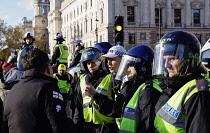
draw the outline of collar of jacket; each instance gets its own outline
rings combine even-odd
[[[57,79],[54,78],[46,75],[37,71],[33,70],[28,70],[26,71],[25,71],[21,79],[31,78],[35,78],[47,80],[51,81],[57,84],[58,80],[57,82]]]

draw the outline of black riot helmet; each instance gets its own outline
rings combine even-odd
[[[53,40],[61,41],[65,41],[62,34],[58,33],[56,33],[56,38]]]
[[[25,42],[26,38],[32,38],[32,41],[35,41],[35,39],[32,33],[30,32],[26,32],[24,35],[24,39],[23,39]]]
[[[75,43],[76,46],[84,46],[84,42],[83,44],[82,40],[77,40]]]
[[[82,66],[87,73],[89,73],[89,70],[87,68],[87,61],[92,60],[99,66],[99,64],[100,66],[102,61],[101,60],[102,53],[103,55],[102,50],[101,52],[98,48],[92,47],[88,47],[87,49],[86,47],[82,53],[80,61]]]
[[[171,56],[175,59],[179,60],[177,68],[178,68],[178,75],[175,76],[183,76],[188,73],[192,73],[196,71],[198,71],[202,73],[206,73],[206,69],[204,67],[201,63],[201,47],[200,43],[196,37],[192,34],[188,32],[184,31],[172,31],[163,36],[160,40],[156,45],[155,47],[154,64],[153,69],[154,67],[153,75],[155,76],[159,76],[161,75],[167,77],[169,73],[165,67],[165,62],[164,57],[167,56]]]

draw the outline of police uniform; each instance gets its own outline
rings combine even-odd
[[[210,96],[209,87],[207,87],[210,83],[206,82],[206,88],[201,89],[197,84],[197,80],[200,79],[206,79],[200,75],[199,76],[199,73],[195,74],[192,74],[186,77],[170,80],[164,81],[169,84],[168,85],[168,89],[164,90],[161,96],[156,105],[155,109],[156,113],[155,124],[157,131],[162,132],[166,132],[183,133],[181,132],[197,133],[199,132],[206,133],[210,132],[210,128],[209,128],[208,124],[210,121],[209,114],[208,116],[210,109],[210,103],[205,101],[209,101]],[[203,82],[202,85],[204,86]]]
[[[124,110],[123,116],[120,125],[120,133],[128,133],[126,132],[133,133],[151,133],[155,131],[154,126],[154,108],[157,101],[160,95],[162,90],[159,86],[157,82],[154,80],[149,80],[145,82],[145,83],[138,87],[138,88],[126,106]]]
[[[96,121],[101,119],[102,118],[92,118],[89,116],[87,115],[93,115],[92,113],[88,112],[89,108],[88,107],[92,108],[91,107],[93,106],[92,101],[90,102],[91,99],[88,98],[82,93],[83,91],[81,87],[84,86],[84,81],[86,81],[96,88],[100,84],[103,79],[107,74],[105,71],[97,70],[97,71],[80,76],[81,77],[76,79],[78,80],[74,82],[78,83],[75,85],[77,86],[71,88],[70,95],[72,105],[74,105],[73,111],[74,117],[73,115],[73,120],[76,125],[76,132],[82,132],[80,133],[86,132],[86,133],[90,132],[91,133],[95,132],[100,129],[102,124],[98,121],[97,123]],[[100,110],[100,106],[98,105],[94,105],[98,107],[97,110]],[[76,75],[74,78],[77,77]],[[94,121],[92,120],[94,119]],[[84,103],[85,102],[87,103]],[[91,114],[88,114],[89,113]]]
[[[54,48],[52,58],[52,64],[58,64],[56,65],[63,64],[67,65],[68,61],[67,59],[68,57],[68,47],[64,44],[56,44],[56,46]]]
[[[7,121],[4,123],[8,124],[9,130],[10,133],[55,133],[53,132],[62,133],[68,133],[74,131],[73,123],[71,119],[66,116],[65,107],[62,96],[57,85],[57,81],[55,78],[47,76],[36,71],[29,70],[25,72],[22,78],[12,89],[7,96],[5,101],[4,112],[4,117]]]

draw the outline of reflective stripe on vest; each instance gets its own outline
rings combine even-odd
[[[136,133],[136,130],[139,123],[140,117],[139,119],[140,115],[139,114],[139,110],[137,110],[138,97],[142,90],[143,90],[150,84],[145,84],[146,83],[142,84],[142,85],[138,87],[137,91],[135,92],[133,96],[130,100],[125,108],[122,120],[120,126],[120,133]],[[162,92],[162,90],[157,83],[153,80],[153,88],[157,89],[158,91]]]
[[[185,113],[183,108],[188,99],[194,94],[198,92],[198,90],[196,86],[196,79],[195,79],[193,80],[192,80],[187,83],[176,92],[166,103],[157,113],[155,119],[154,125],[158,132],[169,133],[185,133]],[[210,84],[210,82],[208,82],[208,87]]]
[[[64,44],[60,44],[58,45],[60,52],[60,56],[57,60],[61,63],[68,63],[68,59],[67,61],[68,55],[68,47]]]
[[[98,110],[99,105],[96,104],[96,103],[91,97],[87,96],[84,95],[84,91],[85,79],[86,76],[82,76],[84,77],[81,77],[80,84],[81,89],[83,98],[83,113],[85,121],[86,122],[93,122],[93,124],[102,124],[107,123],[105,124],[111,123],[115,123],[114,118],[110,117],[107,117],[101,114]],[[111,78],[112,74],[108,74],[101,82],[96,89],[98,93],[108,96],[109,99],[112,99],[112,95],[111,91],[112,91],[110,86],[111,84]]]
[[[53,74],[54,76],[58,81],[58,85],[61,93],[68,93],[70,89],[70,83],[67,82],[67,80],[61,80],[55,75],[57,74]],[[68,75],[69,79],[70,79],[70,78]]]

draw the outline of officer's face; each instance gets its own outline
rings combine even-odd
[[[31,44],[33,40],[32,38],[26,38],[26,44]]]
[[[58,70],[58,74],[62,76],[65,75],[66,71],[67,70]]]
[[[81,50],[82,46],[81,45],[77,45],[76,48],[76,50]]]
[[[92,60],[88,60],[90,61],[87,61],[87,67],[90,73],[94,72],[95,71],[99,70],[99,65],[95,65],[97,64]]]
[[[122,58],[119,56],[112,58],[106,58],[107,60],[108,67],[110,72],[112,73],[116,73],[117,72]]]
[[[167,70],[169,74],[169,77],[173,77],[177,75],[178,75],[179,71],[178,72],[179,59],[175,59],[175,56],[167,55],[168,56],[164,56],[165,63],[165,67]]]
[[[127,72],[128,70],[129,75],[133,76],[137,74],[136,70],[135,70],[134,66],[129,66]]]

